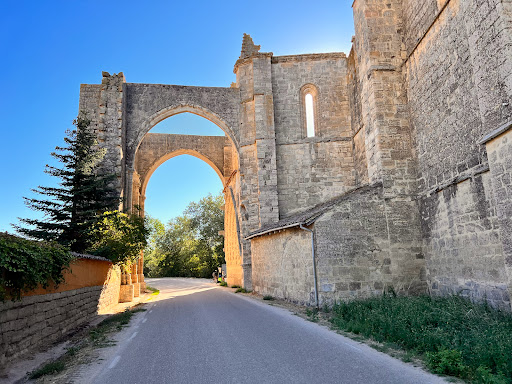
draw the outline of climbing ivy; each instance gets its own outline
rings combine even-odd
[[[61,246],[52,243],[31,241],[5,233],[0,233],[0,301],[13,300],[19,300],[22,293],[35,289],[40,285],[44,288],[48,287],[52,283],[56,286],[63,281],[63,273],[74,258],[69,250]]]

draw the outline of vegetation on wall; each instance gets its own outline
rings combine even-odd
[[[144,273],[150,277],[197,277],[210,278],[214,269],[224,263],[224,253],[223,249],[224,237],[218,234],[224,227],[224,214],[222,207],[224,203],[222,195],[215,196],[209,195],[199,201],[190,203],[182,215],[171,220],[166,227],[158,219],[148,218],[148,225],[150,229],[150,238],[144,254]]]
[[[73,259],[71,252],[67,249],[59,245],[46,242],[36,242],[24,239],[4,233],[0,233],[0,301],[20,299],[22,292],[26,292],[36,288],[40,285],[45,288],[51,285],[57,286],[63,279],[63,271]]]
[[[67,136],[63,139],[68,146],[58,147],[51,155],[62,164],[61,168],[46,165],[45,172],[61,180],[58,187],[48,187],[40,186],[32,191],[44,198],[23,198],[30,209],[44,213],[43,220],[25,218],[19,219],[24,226],[14,225],[18,233],[35,240],[54,241],[69,248],[73,251],[84,253],[90,245],[90,232],[99,215],[106,211],[116,209],[119,204],[119,199],[112,184],[113,175],[97,175],[97,167],[105,155],[105,151],[98,148],[94,133],[89,129],[90,121],[81,113],[74,122],[75,129],[67,131]]]
[[[333,308],[332,323],[338,328],[368,337],[380,342],[393,344],[422,356],[431,370],[436,373],[458,376],[476,383],[512,383],[512,316],[508,313],[500,312],[481,304],[475,304],[464,298],[456,296],[448,297],[432,297],[428,296],[410,297],[397,297],[393,294],[336,304]]]

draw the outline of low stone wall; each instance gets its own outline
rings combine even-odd
[[[120,280],[120,272],[119,267],[113,267],[111,262],[101,258],[84,256],[72,263],[70,271],[66,272],[64,282],[56,288],[50,288],[46,290],[39,288],[34,291],[24,294],[20,301],[0,303],[0,370],[10,361],[43,346],[47,346],[73,331],[78,327],[87,323],[100,312],[105,310],[118,303]]]
[[[301,304],[313,304],[315,299],[314,292],[314,280],[311,247],[311,236],[308,232],[295,228],[251,239],[252,256],[253,288],[258,293],[288,300]]]

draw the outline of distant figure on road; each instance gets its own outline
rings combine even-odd
[[[218,281],[218,277],[217,270],[215,270],[212,274],[213,280],[216,284]]]

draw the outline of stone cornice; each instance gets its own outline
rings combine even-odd
[[[306,54],[297,55],[277,56],[272,56],[272,63],[298,62],[307,61],[314,61],[336,59],[346,59],[347,57],[345,53],[341,52],[335,52],[331,53]]]

